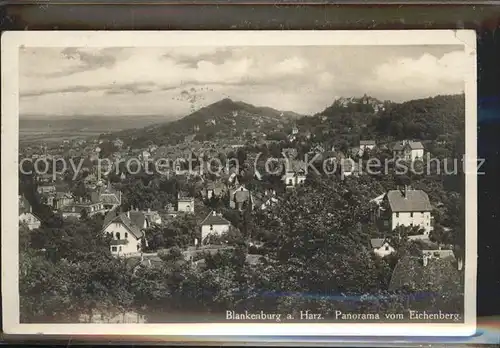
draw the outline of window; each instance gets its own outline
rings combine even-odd
[[[210,225],[210,231],[213,231],[213,225]]]
[[[389,246],[385,246],[385,251],[388,251],[389,250]]]
[[[125,239],[129,238],[128,237],[128,233],[126,231],[125,233]]]
[[[116,246],[112,246],[111,249],[112,252],[116,252],[117,250]]]
[[[120,234],[118,231],[116,234],[116,237],[118,240],[122,238],[120,238]]]
[[[399,212],[396,212],[396,218],[399,218]]]
[[[288,184],[291,185],[293,185],[293,183],[292,179],[289,179],[289,180]]]
[[[413,218],[413,212],[411,212],[410,215],[411,218]]]
[[[120,253],[122,250],[122,246],[120,246],[119,249]]]

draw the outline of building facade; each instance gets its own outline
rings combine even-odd
[[[374,253],[380,257],[385,257],[395,252],[395,250],[388,242],[388,241],[383,238],[374,238],[370,240],[371,247]]]
[[[209,235],[213,234],[217,235],[221,235],[229,231],[231,225],[229,221],[223,218],[221,214],[217,214],[214,210],[201,222],[201,236],[202,244],[206,240]]]
[[[396,143],[393,149],[393,154],[394,158],[402,159],[408,161],[414,161],[423,158],[424,152],[424,148],[421,142],[417,141],[417,142],[413,141],[405,140],[404,141]]]
[[[432,207],[427,194],[421,190],[414,190],[407,186],[406,186],[401,190],[392,190],[387,192],[383,204],[386,209],[384,216],[386,225],[393,230],[399,226],[418,227],[424,231],[423,234],[428,235],[433,228],[432,223]]]
[[[131,219],[130,212],[124,213],[119,213],[112,211],[105,217],[102,233],[111,239],[110,242],[110,250],[113,255],[118,256],[126,256],[135,253],[140,252],[141,248],[141,241],[144,233],[141,227],[136,225]]]

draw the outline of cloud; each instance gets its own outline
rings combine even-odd
[[[372,86],[368,85],[371,90],[381,90],[385,87],[384,93],[388,96],[396,92],[408,98],[415,97],[423,97],[431,95],[461,93],[464,89],[464,78],[468,67],[464,64],[465,60],[465,52],[461,51],[456,51],[445,54],[441,57],[437,57],[426,53],[415,59],[407,58],[396,58],[386,63],[382,64],[375,69],[374,78],[372,81]]]
[[[179,116],[224,97],[301,113],[316,113],[331,104],[335,96],[349,96],[367,94],[383,99],[398,101],[441,94],[459,93],[463,88],[464,77],[463,54],[460,47],[408,46],[324,47],[238,47],[114,48],[97,49],[89,48],[26,48],[20,51],[20,114],[77,115],[119,115],[162,114]]]

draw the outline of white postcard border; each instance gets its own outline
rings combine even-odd
[[[161,336],[265,336],[471,336],[476,330],[477,221],[477,179],[476,174],[477,142],[476,36],[473,30],[391,30],[387,31],[177,31],[113,31],[24,31],[3,33],[1,43],[2,63],[2,140],[2,158],[1,162],[2,188],[2,278],[3,332],[8,334],[80,335]],[[20,324],[19,319],[19,298],[18,269],[19,261],[17,205],[18,196],[19,98],[19,50],[20,46],[33,47],[154,47],[197,46],[300,46],[306,46],[445,45],[463,45],[466,53],[467,73],[465,77],[466,121],[466,231],[464,324],[372,324],[346,324],[330,323],[326,324],[286,323],[266,324],[247,323],[153,324]]]

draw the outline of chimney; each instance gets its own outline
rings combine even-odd
[[[463,262],[462,258],[458,258],[457,261],[457,267],[460,272],[463,268]]]
[[[408,185],[405,185],[404,188],[403,195],[405,199],[408,197],[408,189],[409,191]]]
[[[212,214],[214,216],[218,215],[217,214],[216,211],[213,211]]]
[[[424,254],[423,259],[423,266],[426,267],[428,262],[428,259]]]
[[[147,213],[151,213],[151,209],[149,207],[147,211],[149,212]]]
[[[130,211],[131,210],[127,211],[127,218],[131,219],[130,218]]]

